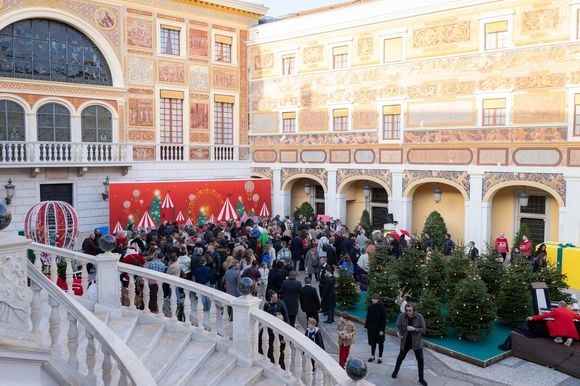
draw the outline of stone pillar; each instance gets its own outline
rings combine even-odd
[[[398,221],[401,228],[411,231],[407,227],[406,215],[403,208],[403,173],[399,171],[396,172],[392,172],[391,176],[391,195],[389,198],[389,203],[388,207],[389,213],[392,213],[394,221]]]
[[[479,173],[472,173],[470,176],[470,184],[469,201],[466,201],[465,206],[465,217],[464,242],[467,246],[468,242],[472,240],[475,242],[477,248],[481,251],[485,244],[489,239],[484,238],[483,226],[485,213],[482,204],[483,178],[483,174]]]
[[[233,341],[233,348],[246,365],[251,366],[254,359],[258,352],[258,348],[253,346],[256,340],[254,334],[254,327],[251,316],[251,311],[258,311],[261,299],[250,295],[243,295],[232,301],[233,315],[233,329],[232,333]]]
[[[96,256],[97,262],[96,276],[97,294],[97,300],[98,304],[108,307],[115,308],[120,308],[120,283],[118,267],[117,268],[120,255],[116,253],[106,252]]]
[[[415,226],[421,227],[423,224],[412,224],[412,198],[408,197],[403,197],[401,200],[401,215],[399,219],[399,225],[401,229],[407,230],[411,233],[414,233],[415,229],[412,227]],[[421,232],[421,228],[418,228],[417,231],[419,234]]]
[[[346,196],[343,194],[336,194],[336,206],[335,219],[340,219],[343,224],[346,224]]]
[[[492,210],[490,202],[482,202],[481,207],[481,235],[479,239],[482,240],[480,244],[476,244],[477,248],[479,249],[480,253],[486,251],[486,244],[492,241],[491,228],[491,218]]]
[[[337,174],[337,170],[327,170],[327,191],[325,195],[325,214],[334,217],[332,218],[337,218],[337,178],[336,180]]]
[[[272,182],[272,217],[280,214],[282,218],[284,214],[284,205],[283,198],[281,195],[281,168],[272,168],[273,173]]]

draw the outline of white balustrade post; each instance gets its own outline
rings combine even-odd
[[[96,256],[97,264],[96,271],[97,298],[98,303],[102,305],[114,308],[120,308],[120,281],[118,268],[119,254],[109,252],[105,252]]]
[[[244,295],[237,298],[232,302],[233,314],[233,330],[232,334],[233,340],[233,349],[239,354],[239,358],[247,362],[250,367],[258,352],[258,347],[254,347],[253,334],[247,332],[253,331],[253,325],[251,317],[251,311],[255,311],[259,309],[260,299],[249,295]]]
[[[3,317],[0,321],[0,328],[6,332],[11,331],[28,332],[29,328],[29,322],[31,315],[31,309],[33,290],[27,286],[27,249],[31,241],[19,236],[11,236],[2,234],[0,237],[0,280],[2,283],[2,289]]]

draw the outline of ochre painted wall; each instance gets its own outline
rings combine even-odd
[[[420,234],[423,228],[426,219],[432,211],[438,211],[444,219],[448,231],[457,245],[464,242],[465,216],[465,201],[462,194],[456,188],[443,184],[439,184],[442,191],[442,200],[436,204],[433,198],[434,183],[428,183],[417,188],[412,196],[413,206],[412,229],[407,229],[413,233]]]
[[[558,239],[559,231],[559,208],[558,204],[556,200],[551,197],[547,199],[547,205],[549,209],[550,226],[545,236],[545,241]],[[557,240],[563,242],[568,242],[568,240]]]
[[[346,226],[352,231],[359,224],[362,213],[365,208],[365,201],[363,193],[364,181],[357,181],[348,185],[343,191],[345,195],[346,199]]]
[[[509,242],[510,251],[511,250],[514,232],[514,193],[512,189],[502,189],[493,197],[492,206],[492,215],[491,234],[492,241],[498,237],[499,233],[504,233]]]
[[[308,181],[305,179],[301,179],[294,182],[291,191],[291,201],[292,205],[291,216],[293,216],[297,208],[304,202],[310,202],[310,198],[306,194],[304,191],[304,184]],[[312,187],[311,194],[314,194],[314,187]]]

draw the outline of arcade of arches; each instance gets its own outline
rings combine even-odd
[[[472,240],[482,248],[502,231],[511,241],[521,224],[525,223],[530,231],[529,237],[535,242],[565,239],[566,227],[561,226],[563,216],[568,214],[565,204],[565,185],[563,176],[552,178],[537,178],[533,181],[522,175],[512,179],[514,173],[488,173],[470,175],[466,172],[392,172],[384,174],[387,178],[380,180],[374,170],[367,174],[363,171],[347,178],[341,178],[340,170],[321,173],[318,169],[310,174],[303,170],[294,174],[275,169],[265,175],[254,173],[255,177],[273,178],[273,213],[292,216],[297,208],[304,202],[309,202],[317,214],[323,214],[341,219],[351,230],[357,225],[364,209],[369,210],[373,229],[382,229],[388,223],[396,220],[401,228],[419,234],[429,213],[436,210],[442,215],[454,240],[460,244]],[[436,189],[440,189],[440,201],[436,202],[434,193]],[[521,201],[524,194],[527,198],[527,203]]]

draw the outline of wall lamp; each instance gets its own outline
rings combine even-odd
[[[12,181],[10,177],[7,185],[4,185],[4,187],[6,191],[6,195],[5,199],[6,205],[10,205],[13,197],[14,195],[15,187],[16,186],[12,184]]]
[[[110,181],[108,175],[105,180],[102,184],[103,184],[104,190],[101,194],[102,195],[102,199],[106,201],[109,197],[109,187]]]

